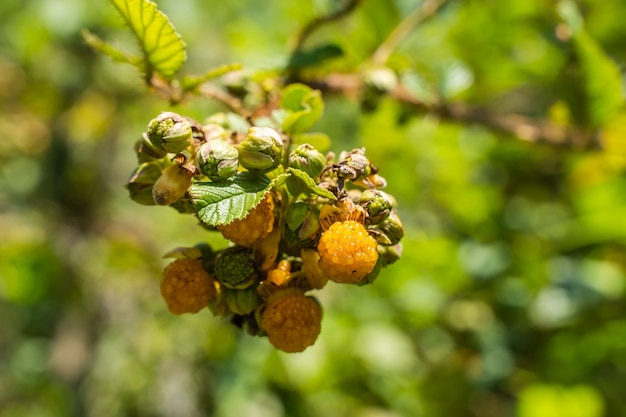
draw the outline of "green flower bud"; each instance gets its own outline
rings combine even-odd
[[[126,187],[132,200],[140,204],[147,205],[154,205],[155,203],[153,196],[153,187],[161,175],[161,168],[158,163],[152,162],[145,162],[138,166],[131,175]]]
[[[159,205],[169,205],[174,203],[184,195],[191,184],[193,173],[183,166],[178,164],[173,164],[166,168],[153,186],[152,193],[154,202]]]
[[[359,204],[364,208],[367,214],[367,219],[370,224],[377,224],[387,218],[392,209],[392,201],[387,196],[387,194],[377,190],[368,189],[363,192],[359,200]]]
[[[311,145],[309,144],[302,144],[290,153],[289,158],[289,166],[306,172],[310,177],[315,178],[320,175],[326,163],[326,157]]]
[[[251,286],[257,280],[257,275],[251,249],[239,246],[226,249],[217,256],[215,263],[215,272],[216,278],[224,287],[234,289],[243,289]]]
[[[315,246],[321,232],[321,227],[319,219],[320,213],[318,209],[314,206],[303,202],[295,202],[289,206],[285,214],[285,238],[290,246],[302,248]]]
[[[404,229],[399,217],[395,212],[396,211],[391,211],[386,219],[381,222],[374,230],[378,230],[383,233],[389,240],[389,245],[396,245],[401,239],[404,235]]]
[[[205,143],[198,149],[197,156],[198,167],[202,173],[214,181],[228,178],[236,174],[238,169],[238,152],[236,148],[223,140],[219,139],[212,139]]]
[[[392,246],[379,246],[379,252],[380,258],[385,261],[385,266],[393,263],[397,261],[401,257],[403,249],[402,243],[398,243]]]
[[[251,127],[248,131],[247,138],[238,145],[239,155],[239,161],[242,166],[249,170],[258,171],[263,173],[271,171],[280,165],[283,155],[283,142],[278,132],[271,128],[267,127]]]
[[[169,112],[163,112],[149,123],[147,135],[149,140],[155,148],[172,153],[179,153],[190,145],[193,135],[192,129],[190,123],[183,117],[175,113]]]
[[[157,159],[163,158],[167,153],[167,152],[161,149],[157,149],[150,141],[147,134],[144,132],[141,139],[136,143],[135,148],[139,162],[148,162]]]

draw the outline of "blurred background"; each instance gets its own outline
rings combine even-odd
[[[137,70],[96,54],[85,45],[79,33],[86,27],[117,45],[132,48],[132,40],[109,1],[3,0],[0,4],[0,360],[0,417],[112,416],[241,417],[306,416],[394,417],[409,416],[451,416],[590,417],[626,415],[626,276],[626,179],[625,175],[626,116],[622,116],[623,72],[626,62],[626,3],[620,0],[561,2],[542,0],[451,0],[413,30],[385,61],[409,91],[427,105],[443,100],[487,109],[496,120],[501,112],[549,121],[563,128],[574,125],[592,139],[589,143],[537,143],[469,121],[444,120],[434,112],[418,112],[389,98],[326,96],[326,113],[315,129],[331,135],[333,152],[364,146],[395,194],[406,230],[403,259],[383,271],[374,285],[361,287],[329,285],[318,296],[326,310],[318,342],[301,354],[278,353],[265,339],[250,337],[207,312],[177,317],[169,313],[158,292],[165,251],[205,241],[226,244],[171,208],[137,206],[123,187],[136,163],[132,147],[151,119],[163,110],[173,110],[200,119],[224,108],[207,99],[195,99],[174,108],[146,89]],[[331,0],[267,1],[161,0],[157,1],[189,46],[185,73],[198,74],[218,65],[239,62],[252,71],[269,71],[286,66],[296,33],[316,16],[333,12],[339,3]],[[424,2],[407,0],[364,0],[347,16],[316,31],[306,45],[335,44],[343,53],[316,69],[323,78],[325,71],[357,72],[397,25]],[[582,25],[586,37],[571,37],[575,25]]]

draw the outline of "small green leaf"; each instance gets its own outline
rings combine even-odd
[[[323,101],[319,90],[313,90],[309,87],[301,84],[291,84],[284,89],[281,101],[281,108],[287,110],[288,114],[284,118],[282,124],[283,130],[289,134],[301,133],[309,130],[322,115],[324,107]]]
[[[142,68],[148,80],[155,71],[168,80],[172,79],[186,60],[186,45],[165,14],[158,9],[156,4],[148,0],[109,0],[117,9],[138,40],[144,59]]]
[[[287,185],[291,192],[295,195],[306,192],[334,200],[337,200],[333,193],[326,189],[319,187],[311,177],[305,172],[301,170],[293,168],[287,168],[286,173],[291,174],[291,175],[287,180]]]
[[[210,226],[224,225],[246,216],[248,212],[262,201],[265,195],[271,188],[272,184],[266,176],[248,172],[241,172],[228,181],[220,182],[200,182],[192,185],[189,192],[197,210],[198,216],[202,222]]]
[[[342,56],[344,53],[341,47],[335,44],[326,44],[307,50],[299,50],[294,53],[289,62],[287,68],[290,69],[300,69],[318,66],[328,60]]]
[[[321,152],[325,152],[329,150],[331,145],[331,140],[329,136],[324,133],[318,132],[313,132],[309,133],[303,133],[294,135],[292,142],[294,145],[309,144]]]
[[[82,32],[83,39],[92,49],[109,57],[115,62],[128,63],[136,66],[140,64],[141,58],[124,51],[118,49],[104,41],[96,35],[85,29]]]
[[[294,112],[302,110],[302,104],[304,100],[313,90],[306,85],[298,83],[294,83],[287,86],[283,89],[280,105],[281,108],[289,111]]]

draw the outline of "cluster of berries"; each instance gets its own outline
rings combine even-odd
[[[279,128],[251,125],[248,121],[233,114],[216,114],[202,124],[169,111],[151,121],[136,148],[139,164],[127,184],[132,199],[140,203],[172,206],[181,212],[195,214],[206,228],[219,232],[233,244],[217,251],[203,243],[189,248],[178,248],[165,255],[176,259],[164,269],[160,290],[172,314],[195,313],[207,307],[214,315],[226,318],[252,335],[266,336],[275,348],[288,352],[300,352],[314,343],[321,329],[322,307],[310,293],[323,288],[329,280],[337,283],[362,285],[373,282],[382,268],[398,259],[401,253],[400,240],[404,233],[392,196],[380,190],[386,183],[361,149],[344,152],[337,158],[331,153],[324,155],[308,143],[294,144],[294,139]]]

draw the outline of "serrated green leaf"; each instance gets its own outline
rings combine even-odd
[[[156,4],[148,0],[109,0],[117,9],[138,40],[143,54],[142,70],[149,79],[155,71],[166,79],[172,79],[186,60],[186,45],[165,14],[158,9]]]
[[[200,182],[192,185],[189,192],[197,210],[198,216],[202,222],[210,226],[223,225],[246,216],[248,212],[262,201],[265,195],[271,188],[272,184],[266,176],[248,172],[242,172],[234,176],[231,180],[222,182]]]
[[[281,101],[281,108],[288,111],[283,120],[282,125],[283,130],[289,134],[293,134],[305,132],[313,126],[322,115],[324,107],[323,101],[319,90],[314,90],[307,86],[300,84],[291,84],[284,89]]]
[[[291,175],[287,179],[287,184],[290,189],[294,191],[291,193],[295,195],[306,192],[334,200],[337,200],[333,193],[326,189],[319,187],[311,177],[304,171],[291,167],[286,169],[286,173]]]
[[[274,189],[275,188],[281,187],[291,175],[292,174],[283,172],[275,177],[271,180],[270,188]]]
[[[292,142],[294,145],[309,144],[315,148],[319,151],[323,153],[329,150],[331,145],[331,139],[327,134],[319,132],[313,132],[309,133],[303,133],[294,135]]]
[[[83,39],[92,49],[109,57],[115,62],[128,63],[136,66],[141,63],[141,58],[124,51],[118,49],[103,40],[88,30],[84,29],[82,32]]]

